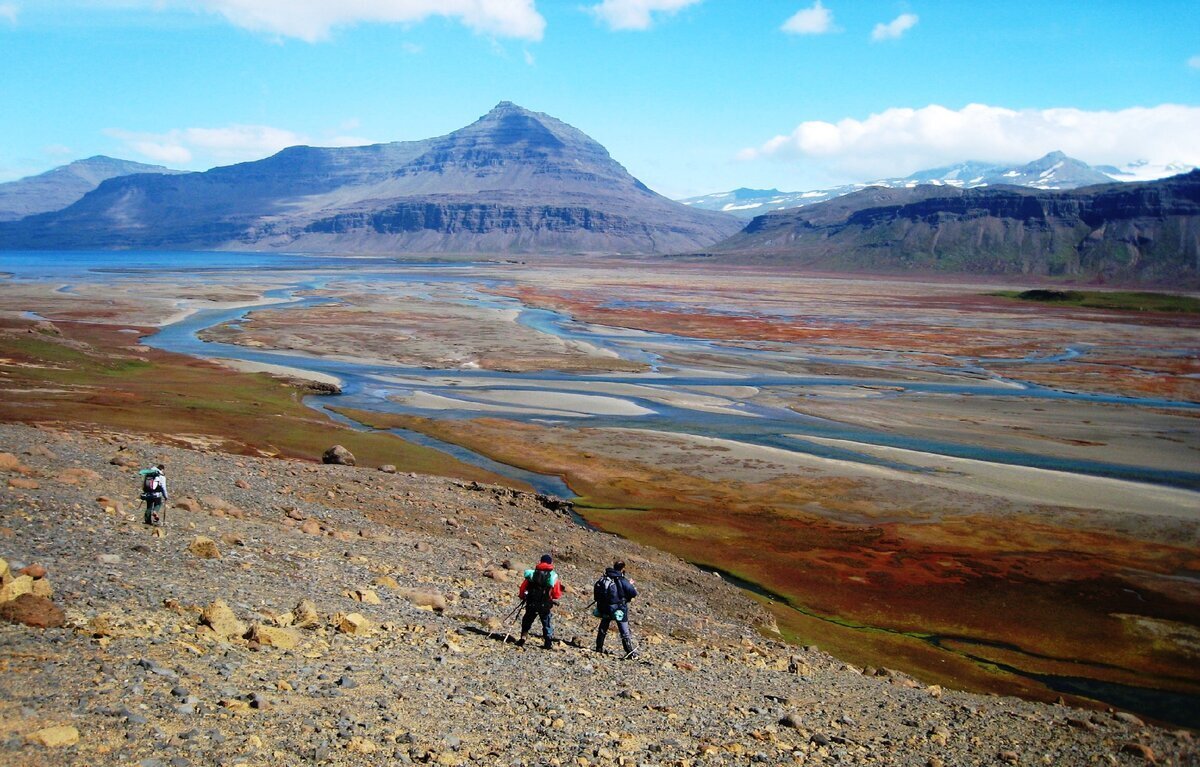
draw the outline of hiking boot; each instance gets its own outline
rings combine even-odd
[[[523,647],[525,643],[526,639],[526,635],[522,633],[516,641],[516,645],[519,647]]]
[[[552,649],[552,639],[545,639],[543,645],[543,649],[549,650]]]

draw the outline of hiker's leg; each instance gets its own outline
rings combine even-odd
[[[597,632],[596,641],[596,652],[602,652],[604,643],[611,619],[607,617],[601,619]]]
[[[627,621],[618,621],[617,624],[624,650],[628,654],[633,653],[635,649],[630,629]]]
[[[524,613],[521,624],[521,634],[522,640],[529,631],[532,625],[536,612],[535,608],[531,604],[526,604]]]
[[[548,605],[542,608],[540,615],[543,631],[544,647],[550,648],[553,636],[553,628],[551,614],[551,606]]]
[[[144,523],[148,525],[152,523],[152,509],[150,501],[146,501],[146,508],[144,514]]]

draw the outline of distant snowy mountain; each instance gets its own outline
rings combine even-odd
[[[725,212],[747,219],[775,210],[802,207],[826,201],[872,186],[895,188],[910,188],[921,185],[949,186],[962,189],[1005,184],[1044,190],[1065,190],[1117,181],[1140,181],[1156,179],[1189,171],[1193,167],[1184,165],[1154,166],[1144,163],[1137,163],[1121,168],[1109,166],[1095,167],[1056,151],[1025,165],[1011,166],[973,161],[917,172],[902,178],[892,178],[803,192],[781,192],[775,189],[767,190],[740,189],[684,199],[679,202],[696,208]]]

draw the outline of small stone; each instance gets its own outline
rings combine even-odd
[[[74,745],[80,741],[80,733],[74,726],[61,725],[40,729],[27,736],[29,741],[50,748],[56,748]]]
[[[117,554],[101,554],[96,557],[96,561],[100,564],[109,565],[113,565],[120,564],[122,561],[121,556]]]
[[[211,539],[204,536],[196,536],[187,549],[195,556],[206,559],[220,559],[221,555],[216,543]]]
[[[375,592],[370,590],[361,589],[352,592],[352,598],[357,601],[367,604],[378,605],[383,603]]]
[[[322,533],[320,523],[314,519],[306,519],[301,525],[299,529],[304,533],[311,535],[319,535]]]
[[[385,473],[394,474],[398,471],[395,465],[389,464],[385,464],[379,467],[379,471]]]
[[[19,575],[27,575],[34,579],[40,579],[45,578],[47,574],[47,570],[43,565],[34,563],[23,568],[19,571]]]
[[[310,600],[306,599],[302,599],[292,611],[292,625],[301,628],[310,628],[320,624],[320,619],[315,604]]]
[[[1001,751],[998,756],[1001,761],[1009,763],[1016,763],[1020,760],[1018,755],[1015,751],[1007,750],[1005,751]]]
[[[1114,716],[1117,720],[1134,727],[1144,727],[1145,725],[1143,721],[1138,717],[1130,713],[1119,711],[1114,714]]]

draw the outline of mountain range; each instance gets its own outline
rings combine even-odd
[[[0,225],[0,247],[42,249],[155,247],[160,248],[257,250],[280,249],[311,252],[433,252],[488,253],[593,252],[663,253],[706,247],[738,231],[743,222],[723,213],[691,209],[650,190],[610,157],[605,148],[582,132],[550,116],[502,102],[475,123],[439,138],[347,148],[291,147],[263,160],[181,175],[131,175],[109,179],[67,208]]]
[[[14,221],[35,214],[60,210],[74,203],[107,179],[140,173],[163,174],[176,174],[184,172],[163,167],[98,155],[58,167],[44,173],[0,184],[0,221]]]
[[[745,259],[783,263],[799,268],[838,271],[904,272],[952,272],[1038,276],[1132,284],[1194,287],[1200,284],[1200,170],[1158,181],[1109,184],[1059,191],[1010,186],[993,186],[964,189],[948,186],[921,185],[911,188],[872,187],[819,204],[769,213],[753,219],[742,231],[714,247],[711,254],[727,260]]]
[[[969,188],[998,185],[1012,185],[1044,190],[1063,190],[1118,181],[1146,180],[1144,176],[1164,176],[1187,172],[1192,167],[1176,166],[1153,170],[1140,166],[1122,169],[1110,166],[1093,166],[1056,151],[1024,165],[1010,165],[972,161],[916,172],[908,176],[801,192],[781,192],[777,189],[761,190],[742,188],[731,191],[681,199],[682,203],[694,208],[725,212],[747,220],[771,211],[817,204],[870,187],[905,188],[927,185]]]

